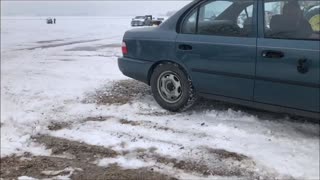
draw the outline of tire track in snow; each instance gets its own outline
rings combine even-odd
[[[83,43],[93,42],[103,40],[101,39],[92,39],[90,40],[83,40],[75,41],[60,43],[52,44],[37,46],[29,48],[21,49],[18,50],[28,50],[43,49],[58,47],[63,46],[78,44]]]

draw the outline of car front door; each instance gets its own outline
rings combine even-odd
[[[254,96],[254,100],[258,102],[286,107],[313,112],[320,112],[320,95],[320,76],[319,71],[320,51],[319,32],[312,28],[307,20],[299,10],[310,4],[319,3],[319,1],[305,1],[300,0],[297,2],[291,1],[291,4],[284,1],[279,0],[270,2],[261,0],[259,6],[261,10],[259,20],[259,37],[257,41],[257,54],[256,77]]]
[[[199,93],[236,98],[247,100],[252,100],[253,96],[256,53],[256,15],[255,11],[256,7],[256,1],[250,0],[235,0],[231,1],[223,0],[216,1],[206,1],[190,10],[183,20],[180,26],[180,31],[176,40],[176,51],[177,59],[185,65],[188,69],[194,85]]]

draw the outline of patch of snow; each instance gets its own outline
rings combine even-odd
[[[52,176],[53,179],[62,179],[69,180],[72,175],[75,171],[84,171],[80,168],[76,168],[68,167],[62,170],[54,171],[46,170],[41,172],[41,174],[48,176]],[[65,175],[59,175],[62,173],[69,173]]]
[[[43,147],[32,142],[30,137],[44,131],[51,121],[68,121],[68,105],[81,104],[81,100],[85,93],[101,86],[101,84],[106,84],[110,80],[116,80],[125,78],[118,69],[116,65],[117,56],[121,55],[120,48],[112,48],[112,51],[102,49],[97,52],[86,52],[64,51],[66,49],[81,46],[98,46],[117,43],[121,42],[121,37],[124,32],[129,26],[130,20],[124,18],[110,19],[107,24],[101,23],[101,19],[94,19],[89,22],[79,21],[74,21],[68,18],[53,26],[48,26],[41,20],[3,20],[1,30],[1,132],[1,156],[7,156],[13,153],[30,152],[36,155],[46,155],[50,153]],[[27,48],[40,46],[44,44],[36,41],[47,41],[60,39],[63,42],[71,42],[88,39],[101,39],[101,40],[88,43],[83,43],[44,49],[26,50],[22,50]],[[114,28],[112,33],[106,33],[106,29],[114,23]],[[56,44],[61,42],[52,42],[48,44]],[[63,61],[68,58],[72,61]],[[68,24],[72,22],[72,27]],[[72,116],[69,120],[73,120]]]
[[[32,177],[26,176],[20,176],[19,178],[18,176],[18,180],[37,180],[37,179]]]
[[[114,158],[106,158],[102,159],[95,163],[100,166],[104,166],[106,167],[112,164],[116,164],[124,168],[133,169],[138,169],[144,167],[150,166],[151,164],[138,159],[133,159],[121,156]]]

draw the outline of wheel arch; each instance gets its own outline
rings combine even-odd
[[[158,65],[163,64],[175,64],[188,76],[191,80],[192,82],[192,79],[189,69],[183,64],[173,60],[162,60],[155,62],[151,67],[148,72],[147,82],[149,86],[150,84],[150,82],[152,74],[154,70]]]

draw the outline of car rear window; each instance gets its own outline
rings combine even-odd
[[[191,12],[185,19],[181,27],[181,33],[192,34],[212,35],[219,36],[236,36],[241,37],[250,36],[253,29],[253,0],[236,0],[232,1],[226,0],[218,0],[216,1],[209,1]]]

